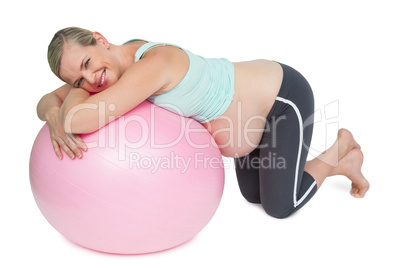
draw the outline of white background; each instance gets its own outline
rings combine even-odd
[[[402,13],[399,1],[324,1],[253,1],[223,1],[213,0],[193,1],[163,0],[141,1],[75,1],[16,1],[3,2],[0,13],[1,113],[0,248],[0,267],[21,267],[25,265],[40,267],[230,267],[353,267],[368,265],[395,267],[402,264],[401,257],[402,221],[400,203],[401,175],[400,108],[402,84],[401,77],[402,43],[401,39]],[[349,195],[350,184],[345,177],[330,177],[307,206],[288,219],[278,220],[266,215],[260,206],[247,203],[239,192],[233,166],[227,168],[225,190],[219,210],[206,228],[187,244],[165,252],[140,256],[118,256],[94,252],[72,244],[50,226],[37,208],[30,189],[28,166],[31,147],[36,135],[43,123],[36,118],[36,105],[40,97],[61,84],[49,69],[46,58],[47,46],[56,31],[67,26],[78,26],[102,32],[114,45],[134,38],[174,43],[206,57],[225,57],[233,61],[263,58],[277,60],[298,69],[309,81],[315,93],[317,110],[325,111],[324,106],[335,102],[337,110],[331,124],[317,121],[312,145],[321,150],[334,139],[336,130],[333,126],[350,128],[361,145],[365,155],[364,173],[371,183],[371,189],[365,199],[357,200]]]

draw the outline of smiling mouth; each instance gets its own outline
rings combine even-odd
[[[99,87],[103,87],[105,83],[106,79],[106,70],[105,68],[101,76],[99,85],[97,86]]]

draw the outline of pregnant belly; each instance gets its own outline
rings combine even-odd
[[[235,92],[232,103],[223,115],[212,121],[203,124],[215,140],[221,151],[222,155],[229,157],[241,157],[251,152],[258,146],[265,131],[266,118],[274,103],[282,82],[283,74],[281,66],[277,63],[271,61],[261,60],[257,61],[234,63],[235,71]]]
[[[240,113],[242,109],[245,109],[240,102],[237,104],[239,113],[232,116],[227,114],[202,125],[208,129],[218,146],[222,154],[227,157],[241,157],[253,151],[259,144],[265,128],[265,117],[260,115],[254,115],[248,118],[245,114]]]

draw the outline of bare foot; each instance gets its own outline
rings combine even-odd
[[[335,169],[338,169],[339,174],[343,175],[347,177],[351,180],[352,184],[351,195],[357,198],[363,198],[366,193],[369,189],[370,186],[369,183],[362,174],[361,169],[363,162],[363,154],[360,149],[356,149],[351,150],[343,157],[339,163],[339,166]]]
[[[349,130],[345,129],[340,129],[338,132],[337,138],[334,144],[327,150],[318,156],[317,158],[328,165],[334,167],[338,166],[341,159],[346,156],[348,152],[349,152],[353,149],[360,149],[360,145],[354,139],[352,134]],[[331,175],[337,175],[336,173]]]
[[[347,155],[347,153],[351,151],[353,149],[361,149],[360,145],[359,145],[353,137],[352,133],[348,130],[343,128],[338,131],[338,137],[337,141],[338,145],[338,160],[340,160]]]

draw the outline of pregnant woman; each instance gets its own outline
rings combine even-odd
[[[95,131],[114,118],[121,116],[145,100],[172,111],[199,121],[212,135],[224,156],[235,158],[236,172],[240,189],[243,195],[249,202],[260,203],[269,215],[279,218],[286,218],[307,203],[328,176],[343,175],[352,181],[351,195],[357,198],[363,198],[370,185],[361,172],[363,157],[360,147],[348,130],[341,129],[333,146],[312,161],[306,161],[313,130],[314,99],[310,86],[301,74],[289,66],[269,60],[261,60],[233,63],[225,59],[206,59],[178,46],[135,39],[121,45],[113,45],[100,33],[70,26],[56,33],[49,46],[48,59],[52,72],[67,84],[42,97],[38,105],[38,117],[48,123],[54,149],[58,158],[62,158],[61,148],[71,158],[82,157],[82,151],[87,149],[77,134]],[[99,102],[110,108],[99,114]],[[92,109],[83,109],[90,104]]]

